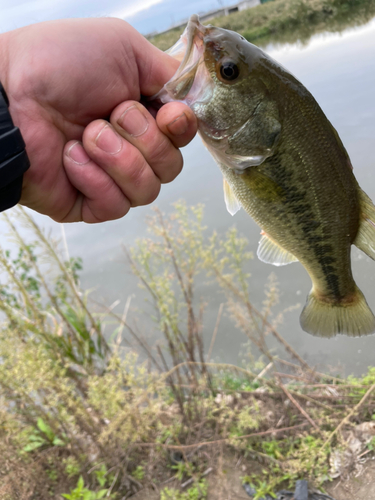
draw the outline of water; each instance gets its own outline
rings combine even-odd
[[[264,49],[290,71],[311,91],[338,132],[351,157],[357,179],[364,190],[375,201],[375,157],[373,145],[375,140],[375,61],[375,20],[364,26],[348,30],[341,34],[326,34],[314,36],[307,45],[268,46]],[[83,288],[94,290],[94,299],[110,304],[120,299],[119,312],[129,295],[133,295],[132,305],[140,309],[143,305],[143,298],[137,286],[137,281],[130,273],[123,251],[123,245],[132,246],[136,239],[148,235],[144,218],[152,212],[150,206],[132,210],[123,220],[92,226],[81,223],[64,225],[70,253],[84,259]],[[260,305],[262,290],[269,274],[274,271],[280,284],[281,300],[278,311],[300,302],[300,307],[286,315],[279,331],[309,363],[320,367],[343,366],[346,373],[362,374],[369,365],[374,365],[375,336],[353,339],[341,336],[328,340],[314,337],[302,331],[299,326],[299,315],[311,286],[310,279],[299,263],[279,268],[262,263],[255,258],[251,265],[251,287],[255,305]],[[164,186],[156,203],[164,212],[170,212],[172,202],[183,198],[190,206],[201,202],[205,204],[205,224],[223,234],[233,224],[250,240],[250,246],[255,255],[259,238],[259,228],[242,210],[232,218],[226,210],[222,192],[222,178],[219,169],[197,138],[184,151],[185,166],[181,175],[172,184]],[[352,255],[354,276],[358,285],[364,293],[371,308],[375,311],[375,263],[353,246]],[[231,327],[228,319],[224,318],[218,333],[213,356],[227,362],[238,362],[241,344],[247,340]],[[212,291],[211,303],[206,315],[206,332],[205,345],[209,344],[220,300]],[[60,236],[60,227],[44,216],[35,215],[38,223]]]

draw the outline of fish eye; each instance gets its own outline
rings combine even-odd
[[[223,80],[229,81],[233,81],[234,80],[239,76],[239,69],[238,67],[234,62],[230,61],[225,61],[220,67],[220,74]]]

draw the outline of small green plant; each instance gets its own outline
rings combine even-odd
[[[262,447],[265,453],[269,456],[276,459],[284,459],[283,454],[281,449],[280,442],[275,440],[271,440],[273,441],[263,441],[262,443]]]
[[[138,465],[134,471],[133,470],[132,475],[135,479],[140,480],[144,479],[145,473],[144,467],[142,465]]]
[[[208,490],[207,481],[203,478],[188,489],[182,493],[179,489],[165,487],[161,492],[160,500],[203,500],[207,498],[207,494]]]
[[[90,490],[84,486],[84,480],[81,475],[78,480],[76,488],[68,494],[62,494],[62,496],[68,500],[99,500],[103,498],[107,493],[109,489],[102,489],[96,492]],[[111,498],[110,496],[106,498]]]
[[[273,498],[277,498],[273,490],[273,485],[268,483],[265,481],[260,481],[255,474],[249,476],[245,476],[241,479],[243,483],[248,483],[256,492],[252,500],[258,500],[266,498],[267,495]]]
[[[367,448],[373,452],[375,451],[375,438],[374,436],[368,444],[367,443]]]
[[[63,459],[63,464],[65,467],[65,471],[69,479],[70,478],[71,478],[78,475],[81,469],[81,467],[78,461],[75,457],[71,456],[67,457],[68,458]]]
[[[100,468],[101,469],[98,469],[94,470],[94,473],[98,482],[101,487],[105,486],[108,480],[109,479],[107,474],[108,474],[107,468],[105,464],[102,464]]]
[[[40,417],[39,417],[37,421],[37,425],[38,429],[34,429],[34,430],[28,437],[29,443],[22,450],[26,452],[30,452],[42,447],[47,446],[63,446],[67,443],[61,439],[56,435],[48,424]]]

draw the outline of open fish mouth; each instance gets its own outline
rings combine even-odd
[[[186,28],[177,43],[170,48],[167,53],[181,62],[177,71],[170,81],[166,83],[162,90],[150,99],[159,101],[164,104],[165,103],[177,100],[183,102],[191,107],[198,102],[206,102],[212,97],[214,85],[204,63],[204,53],[205,49],[204,38],[207,34],[210,28],[201,24],[197,15],[192,15],[189,20]]]
[[[211,108],[215,108],[215,101],[212,106],[211,100],[223,101],[220,97],[220,88],[217,76],[212,70],[212,60],[218,60],[227,53],[226,44],[233,45],[233,35],[241,36],[226,30],[201,24],[197,15],[192,15],[184,32],[176,44],[166,52],[181,62],[175,74],[151,100],[159,106],[166,103],[176,101],[182,102],[190,107],[198,119],[198,131],[204,143],[218,163],[223,163],[241,173],[250,166],[259,165],[271,153],[261,154],[253,154],[244,156],[233,153],[230,149],[229,143],[248,126],[252,119],[252,114],[233,121],[231,115],[228,120],[212,120],[206,112],[206,105],[211,105]]]

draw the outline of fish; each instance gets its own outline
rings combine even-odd
[[[310,92],[285,68],[238,33],[220,28],[201,24],[197,15],[192,15],[180,40],[167,52],[180,61],[179,69],[154,98],[162,104],[174,101],[184,102],[192,109],[198,120],[198,131],[205,145],[219,166],[224,177],[224,197],[228,211],[233,215],[242,207],[262,229],[257,254],[261,261],[278,266],[298,261],[304,266],[312,281],[312,287],[300,317],[300,324],[303,330],[313,335],[328,338],[341,334],[355,337],[375,333],[375,318],[364,297],[354,280],[351,267],[351,245],[355,245],[375,261],[375,208],[371,200],[358,185],[349,156],[338,134]]]

